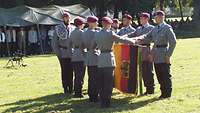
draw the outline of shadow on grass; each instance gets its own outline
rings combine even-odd
[[[0,106],[0,107],[4,107],[8,108],[2,113],[13,112],[32,112],[36,113],[55,112],[62,111],[74,113],[87,113],[113,112],[118,112],[122,111],[133,110],[143,107],[148,104],[159,100],[155,98],[135,102],[131,99],[133,99],[133,97],[127,97],[120,99],[113,99],[112,102],[112,107],[108,109],[100,109],[100,104],[98,103],[89,103],[87,98],[79,99],[73,99],[71,95],[67,95],[67,96],[61,93],[58,94],[48,95],[46,96],[33,99],[25,100],[20,101],[12,103],[1,105]]]

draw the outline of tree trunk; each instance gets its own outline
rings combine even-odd
[[[182,7],[181,0],[178,0],[179,4],[180,11],[181,17],[182,22],[183,20],[183,12]]]
[[[193,19],[194,21],[198,20],[199,22],[200,18],[200,6],[199,8],[200,4],[200,0],[193,0],[193,8],[194,6],[193,15]]]
[[[199,8],[200,4],[200,0],[193,0],[193,8],[194,6],[193,14],[193,18],[192,16],[193,20],[193,26],[199,29],[200,29],[200,6]]]
[[[164,11],[164,0],[160,0],[160,5],[159,3],[160,9],[160,10]]]

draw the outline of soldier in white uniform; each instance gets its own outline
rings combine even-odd
[[[11,32],[11,28],[9,27],[8,26],[5,33],[6,35],[6,40],[8,52],[8,56],[11,56],[11,52],[12,42]]]
[[[83,97],[82,93],[82,89],[84,81],[85,70],[84,59],[84,51],[82,35],[83,34],[83,30],[82,30],[85,24],[85,20],[83,18],[79,17],[78,17],[74,19],[74,23],[76,27],[74,31],[73,30],[71,34],[72,48],[73,48],[72,57],[73,71],[75,76],[74,81],[74,90],[75,92],[74,97],[77,98],[81,98]]]
[[[116,65],[115,61],[115,57],[113,51],[112,52],[112,47],[115,42],[127,43],[132,44],[135,42],[129,38],[128,37],[127,35],[121,36],[121,37],[115,33],[111,30],[111,25],[113,22],[111,18],[107,17],[103,17],[102,20],[103,29],[96,33],[95,38],[93,41],[92,46],[92,48],[97,48],[101,51],[99,55],[98,56],[98,63],[97,63],[99,74],[99,80],[98,80],[100,91],[100,97],[101,107],[104,108],[110,107],[110,104],[113,87],[114,75],[114,70]]]
[[[18,33],[18,38],[17,36],[19,50],[22,51],[20,52],[26,55],[26,32],[24,28],[22,27],[21,27],[19,32]]]
[[[1,49],[0,53],[0,57],[2,57],[6,56],[6,42],[5,33],[4,33],[2,28],[0,28],[0,51]]]
[[[51,39],[52,41],[53,37],[55,31],[54,26],[51,26],[49,30],[48,31],[48,51],[51,52],[52,52]]]
[[[159,98],[162,99],[171,97],[172,89],[172,83],[170,71],[170,66],[171,64],[170,59],[176,46],[176,37],[171,26],[166,23],[165,22],[165,13],[162,11],[157,11],[155,15],[155,21],[157,25],[157,26],[154,27],[152,31],[145,35],[137,37],[139,41],[136,42],[141,43],[143,43],[144,44],[152,42],[154,43],[154,45],[152,49],[153,60],[156,74],[160,85],[161,95]]]
[[[146,86],[146,92],[143,94],[145,95],[149,94],[153,94],[154,92],[154,85],[155,87],[154,83],[153,70],[153,65],[150,52],[151,51],[150,44],[151,43],[147,43],[143,44],[143,46],[147,46],[142,48],[142,76],[144,83],[145,88]],[[137,28],[135,33],[133,33],[137,36],[143,35],[149,33],[154,27],[154,26],[149,24],[150,14],[146,13],[141,13],[140,18],[140,24],[142,25]]]
[[[55,29],[54,36],[52,40],[52,47],[57,56],[60,63],[61,69],[62,85],[63,85],[64,93],[66,94],[70,93],[69,94],[73,93],[73,72],[71,59],[72,53],[72,46],[70,37],[71,33],[74,29],[74,26],[70,25],[70,15],[69,13],[65,11],[63,14],[63,21],[65,21],[61,24],[56,26]]]
[[[11,28],[11,35],[12,43],[10,51],[11,49],[11,55],[13,55],[17,50],[17,35],[16,37],[17,33],[16,35],[16,29],[12,27]]]
[[[97,27],[98,22],[98,18],[95,16],[91,16],[87,18],[87,22],[89,26],[83,34],[82,37],[84,44],[84,48],[87,49],[86,57],[85,62],[86,67],[87,65],[88,77],[88,89],[89,101],[92,102],[97,102],[98,100],[98,95],[99,93],[97,81],[98,80],[97,65],[97,57],[98,57],[97,55],[98,53],[96,48],[91,48],[92,40],[94,39],[95,33],[98,31],[94,29]]]
[[[115,18],[114,20],[113,18],[112,29],[115,33],[118,33],[120,29],[119,28],[119,24],[120,24],[119,20]]]
[[[39,48],[38,41],[38,36],[37,32],[34,27],[30,27],[32,28],[28,31],[28,53],[32,55],[36,54],[38,51],[38,46]]]
[[[132,16],[128,14],[125,14],[122,19],[123,26],[117,34],[120,36],[135,32],[135,27],[134,29],[131,25],[132,21]]]

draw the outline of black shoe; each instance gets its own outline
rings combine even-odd
[[[82,98],[85,97],[81,94],[76,94],[72,97],[75,98]]]
[[[98,102],[99,101],[98,98],[94,98],[90,97],[89,100],[89,102]]]
[[[110,108],[111,107],[110,102],[110,100],[104,100],[106,101],[102,101],[101,104],[101,108]]]
[[[146,92],[142,95],[147,96],[145,95],[150,95],[154,94],[154,91],[149,92],[151,91],[147,92]]]
[[[166,95],[160,94],[162,95],[158,98],[161,99],[166,99],[171,97],[171,95]]]
[[[148,93],[146,92],[141,95],[144,96],[148,95]]]
[[[67,89],[69,88],[65,88],[64,90],[64,94],[72,94],[73,92],[74,91]]]
[[[71,86],[69,86],[68,89],[69,90],[68,93],[72,94],[73,92],[73,87]]]
[[[68,89],[64,89],[64,94],[67,94],[68,93]]]

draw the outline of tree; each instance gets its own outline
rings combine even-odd
[[[200,6],[199,8],[200,4],[200,0],[193,0],[193,8],[194,6],[193,15],[193,20],[195,21],[199,21],[200,19]]]

